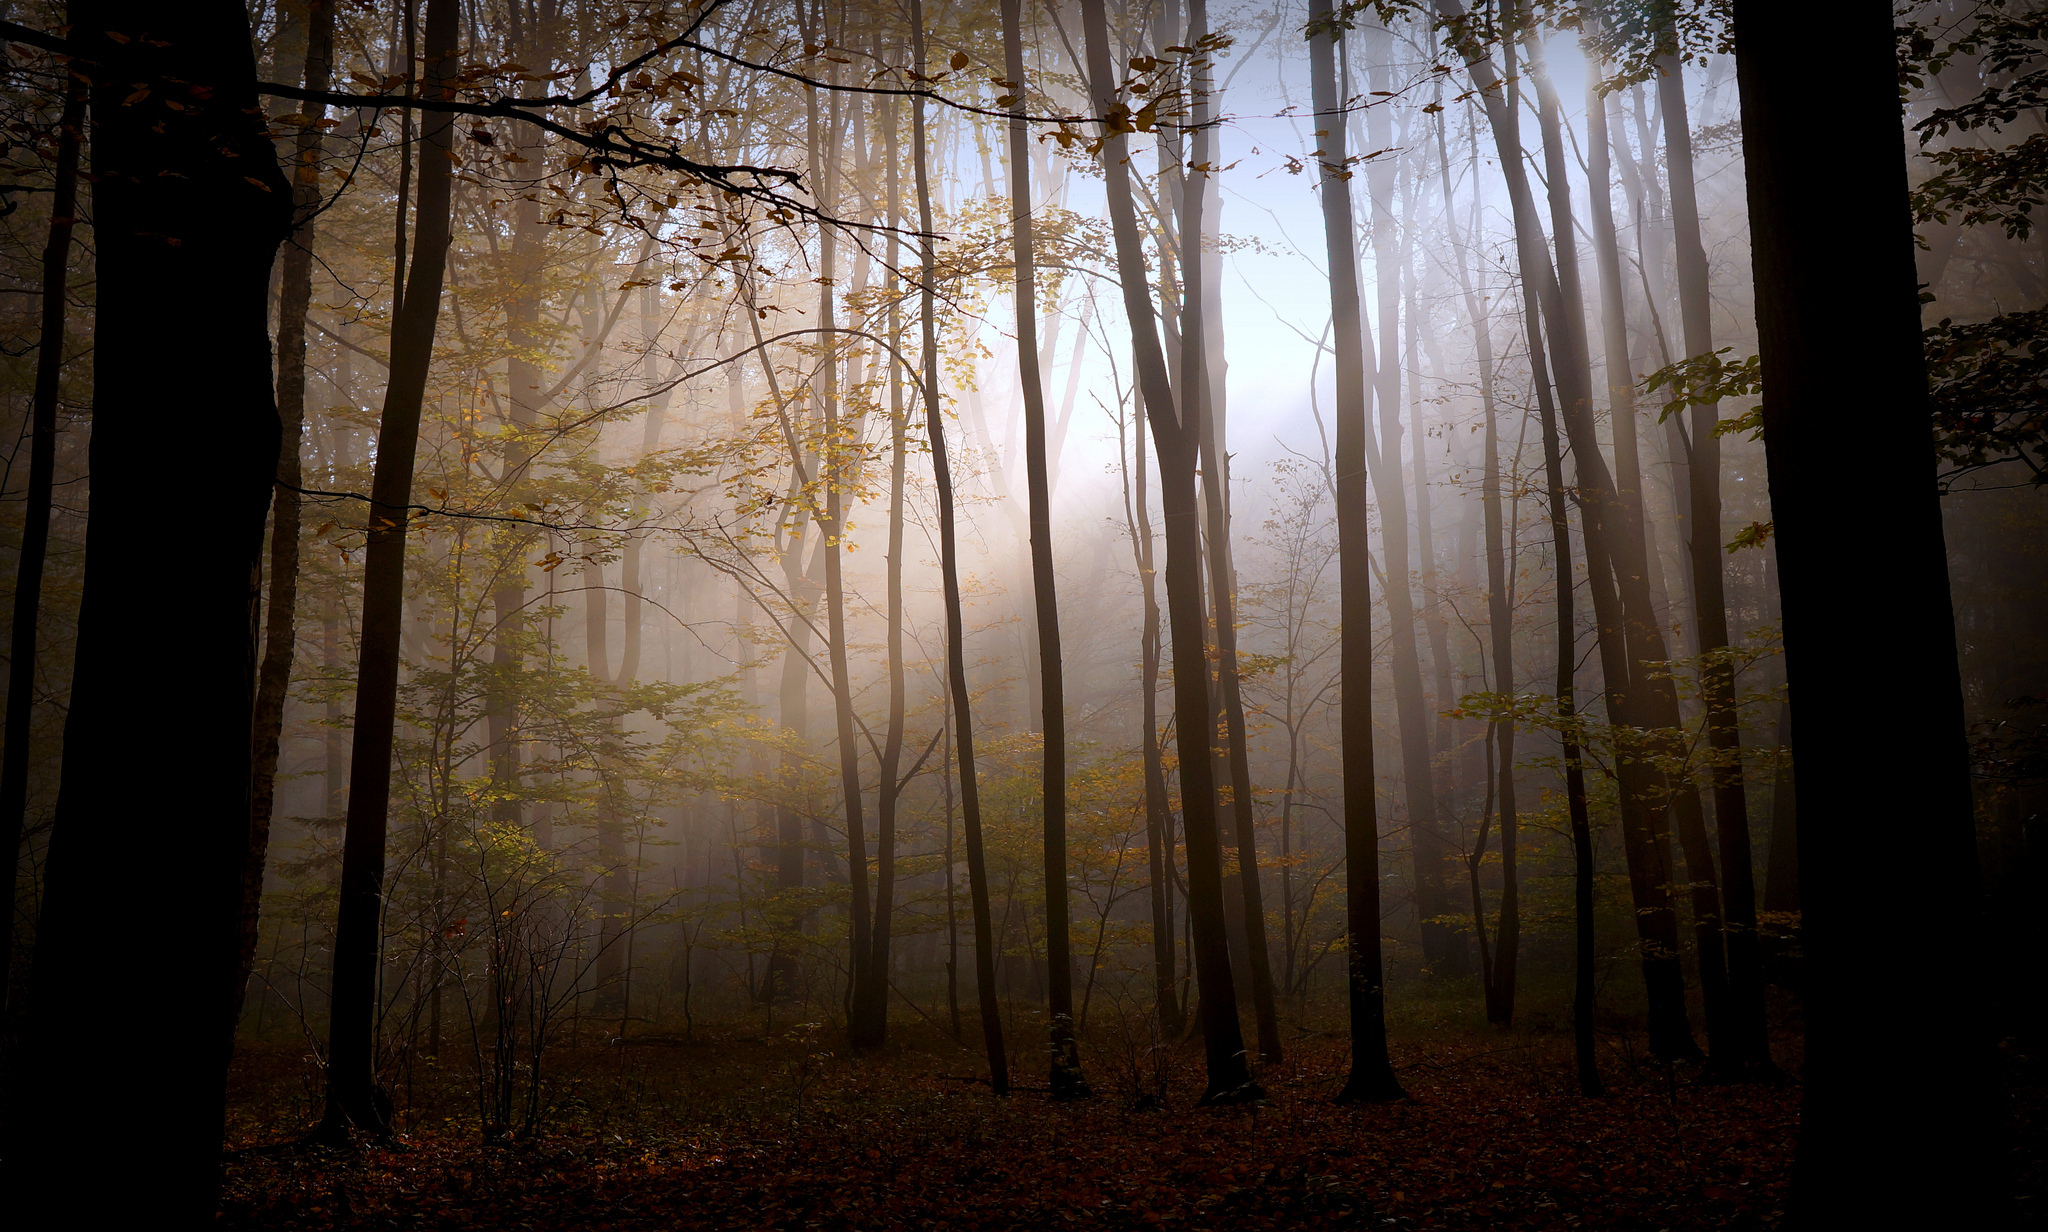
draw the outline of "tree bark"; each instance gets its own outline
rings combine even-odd
[[[1794,699],[1807,1044],[1801,1124],[1786,1227],[2004,1227],[2012,1212],[1985,1000],[1980,909],[1964,715],[1924,373],[1891,6],[1872,2],[1814,7],[1736,0],[1733,13],[1763,385],[1763,428],[1780,572],[1786,667]],[[1884,579],[1888,671],[1872,672],[1867,640],[1843,633],[1866,620],[1873,579]],[[1871,1082],[1901,1057],[1939,1058],[1940,1080]],[[1887,744],[1912,754],[1888,759],[1874,794],[1868,716],[1884,714]],[[1888,886],[1914,886],[1912,917],[1886,923]],[[1811,122],[1828,116],[1828,157],[1814,156]],[[1871,1015],[1871,991],[1901,986],[1911,986]],[[1828,47],[1828,72],[1813,73],[1812,48]],[[1854,431],[1843,431],[1843,409],[1854,408]]]
[[[335,948],[325,1109],[319,1137],[345,1136],[352,1127],[381,1137],[389,1132],[389,1101],[375,1085],[375,1051],[384,877],[405,576],[406,535],[419,427],[438,318],[451,226],[453,117],[431,112],[422,125],[413,249],[405,296],[394,313],[392,352],[369,509],[354,734]],[[457,73],[458,11],[454,0],[428,0],[425,21],[426,92],[450,98]]]

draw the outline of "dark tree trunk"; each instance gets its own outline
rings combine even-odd
[[[1329,271],[1336,386],[1335,494],[1339,541],[1340,593],[1340,735],[1346,865],[1347,997],[1351,1034],[1351,1070],[1339,1102],[1396,1100],[1405,1096],[1390,1063],[1385,1025],[1376,782],[1372,713],[1372,646],[1367,475],[1368,343],[1360,298],[1340,86],[1335,62],[1342,33],[1332,25],[1332,0],[1310,0],[1310,38],[1313,108],[1328,130],[1321,142],[1320,169],[1321,206]]]
[[[430,112],[422,124],[412,259],[405,293],[394,314],[390,368],[369,507],[354,734],[335,948],[323,1137],[345,1136],[351,1127],[378,1135],[388,1133],[388,1100],[375,1085],[375,1057],[384,873],[400,657],[407,527],[420,420],[438,318],[451,225],[453,120]],[[449,98],[457,68],[458,11],[454,0],[428,0],[425,21],[426,92]]]
[[[1127,162],[1128,105],[1118,101],[1103,0],[1084,0],[1082,7],[1090,97],[1103,121],[1101,154],[1117,269],[1130,328],[1138,388],[1158,453],[1167,557],[1166,575],[1184,832],[1188,853],[1188,894],[1208,1075],[1203,1104],[1237,1103],[1262,1097],[1246,1059],[1228,951],[1221,875],[1221,849],[1209,732],[1215,711],[1209,706],[1206,618],[1201,592],[1200,507],[1194,484],[1199,455],[1199,412],[1176,405],[1149,292]]]
[[[17,899],[21,842],[25,825],[38,655],[38,626],[54,484],[57,410],[67,334],[68,275],[77,208],[78,162],[89,84],[83,75],[69,78],[59,124],[50,221],[42,262],[42,294],[38,348],[29,427],[29,471],[12,614],[4,744],[0,759],[0,966],[0,1022],[4,1019],[17,936]]]
[[[295,655],[302,502],[300,449],[304,429],[306,382],[306,320],[310,301],[316,214],[322,199],[318,176],[326,107],[309,103],[303,112],[293,171],[292,195],[295,229],[281,261],[277,336],[276,383],[281,435],[272,513],[267,624],[255,704],[249,853],[244,872],[242,938],[232,1011],[239,1015],[254,963],[268,847],[274,812],[275,781],[284,713]],[[308,92],[325,92],[330,83],[333,35],[333,0],[309,0],[303,81]]]
[[[964,843],[968,865],[976,958],[976,984],[991,1086],[998,1095],[1009,1093],[1009,1075],[996,982],[993,929],[974,748],[971,700],[964,653],[964,623],[959,586],[955,504],[939,391],[940,370],[936,322],[934,229],[924,104],[921,99],[913,103],[913,155],[919,216],[921,326],[923,354],[923,398],[937,494],[943,598],[945,607],[947,666],[959,775]],[[915,71],[923,77],[926,45],[921,2],[913,0],[911,18]]]
[[[90,1198],[91,1220],[105,1226],[211,1227],[218,1184],[241,914],[241,874],[248,851],[257,579],[279,443],[266,312],[272,260],[290,225],[290,195],[260,110],[248,20],[240,3],[79,2],[70,9],[79,67],[90,71],[95,234],[94,413],[86,561],[55,824],[48,851],[24,1057],[30,1057],[11,1106],[5,1180],[11,1216],[23,1227],[65,1227],[79,1222],[78,1147],[104,1132],[107,1110],[135,1104],[135,1069],[107,1061],[136,1052],[136,1009],[146,1008],[151,1055],[148,1108],[151,1144]],[[149,933],[166,943],[108,977],[109,956],[136,953],[136,915],[110,906],[147,904]],[[137,696],[177,705],[177,717],[135,740]],[[165,476],[175,476],[193,524],[167,539]],[[147,611],[154,653],[137,654],[136,620]]]
[[[1890,5],[1872,2],[1819,7],[1736,0],[1733,11],[1763,384],[1763,426],[1777,543],[1788,679],[1795,700],[1806,1037],[1803,1108],[1787,1227],[2003,1227],[2012,1212],[1983,995],[1982,930],[1963,711],[1941,515],[1937,501]],[[1866,640],[1844,633],[1869,619],[1868,601],[1882,579],[1888,670],[1873,673]],[[1910,754],[1887,759],[1874,792],[1868,716],[1884,714],[1887,745]],[[1942,1072],[1905,1082],[1873,1081],[1906,1057],[1937,1058]],[[1912,918],[1886,924],[1888,887],[1914,886]],[[1827,116],[1827,157],[1814,155],[1813,117]],[[1900,989],[1873,1015],[1869,1001],[1875,989]],[[1814,72],[1813,48],[1827,47],[1827,72]]]
[[[1030,170],[1030,137],[1022,109],[1027,95],[1021,32],[1021,0],[1002,0],[1001,15],[1007,89],[1019,108],[1008,123],[1008,158],[1018,357],[1023,400],[1031,556],[1043,736],[1042,793],[1048,1011],[1051,1092],[1056,1099],[1087,1095],[1074,1034],[1066,824],[1066,742],[1063,667],[1052,543],[1044,394],[1040,369]]]

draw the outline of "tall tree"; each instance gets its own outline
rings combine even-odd
[[[152,1146],[134,1158],[122,1181],[92,1194],[92,1218],[116,1226],[211,1227],[219,1176],[241,915],[241,873],[248,850],[256,587],[279,442],[266,309],[273,258],[290,225],[290,190],[262,120],[247,11],[232,0],[166,6],[141,0],[79,0],[70,11],[72,65],[89,75],[96,283],[87,552],[56,815],[46,861],[24,1056],[33,1057],[11,1102],[4,1165],[11,1217],[29,1228],[78,1222],[77,1149],[104,1131],[106,1111],[134,1101],[134,1070],[106,1059],[134,1053],[137,1007],[150,1018]],[[190,551],[175,550],[165,522],[167,474],[187,493]],[[135,740],[135,697],[175,700],[178,718]],[[146,904],[154,945],[137,949],[135,916],[109,904]],[[147,611],[160,653],[136,654],[136,613]],[[108,954],[132,954],[115,981],[105,968]]]
[[[354,730],[335,944],[326,1083],[326,1109],[317,1136],[332,1139],[359,1130],[380,1136],[389,1132],[389,1101],[376,1085],[376,1048],[385,864],[404,597],[406,547],[419,428],[440,309],[452,218],[452,115],[430,111],[421,123],[410,269],[393,317],[391,357],[368,512]],[[427,0],[424,23],[425,98],[451,99],[458,74],[459,15],[456,0]]]
[[[1044,395],[1040,365],[1029,132],[1023,108],[1027,93],[1021,29],[1022,0],[1002,0],[1000,7],[1008,97],[1013,101],[1007,143],[1018,362],[1023,399],[1031,562],[1043,739],[1041,787],[1050,1068],[1050,1086],[1055,1099],[1087,1094],[1074,1033],[1066,820],[1067,808],[1066,737],[1064,676],[1052,541]]]
[[[1206,617],[1201,592],[1200,508],[1194,483],[1199,456],[1199,412],[1176,404],[1149,289],[1128,164],[1128,133],[1136,129],[1132,107],[1120,99],[1103,0],[1084,0],[1082,7],[1088,91],[1101,129],[1099,143],[1117,272],[1130,331],[1137,384],[1158,457],[1167,555],[1166,576],[1184,833],[1187,846],[1188,894],[1208,1078],[1203,1105],[1245,1102],[1263,1097],[1246,1060],[1224,920],[1220,838],[1209,733],[1215,711],[1209,705]]]
[[[59,116],[49,225],[42,258],[42,282],[37,355],[29,423],[29,471],[13,600],[3,749],[0,753],[0,1016],[7,1003],[17,932],[19,858],[25,825],[38,662],[38,635],[54,485],[58,406],[66,342],[72,236],[76,223],[80,149],[90,79],[67,68],[64,102]]]
[[[1464,940],[1443,921],[1450,907],[1444,881],[1450,850],[1442,834],[1435,788],[1427,702],[1423,690],[1411,567],[1410,512],[1403,478],[1401,406],[1400,288],[1405,240],[1395,206],[1396,157],[1385,152],[1367,164],[1378,307],[1379,355],[1372,376],[1378,415],[1376,444],[1369,434],[1365,445],[1380,522],[1392,674],[1401,754],[1402,781],[1411,841],[1414,899],[1425,962],[1434,975],[1459,977],[1469,969]],[[1365,29],[1370,89],[1381,98],[1392,96],[1394,44],[1392,31],[1374,23]],[[1395,143],[1387,106],[1379,100],[1366,112],[1366,139],[1373,151],[1391,151]]]
[[[1891,5],[1874,1],[1817,7],[1737,0],[1732,9],[1756,295],[1765,448],[1779,563],[1786,669],[1794,698],[1806,1040],[1803,1107],[1787,1222],[1791,1227],[2002,1227],[2011,1212],[1981,989],[1978,887],[1964,717],[1922,346]],[[1843,633],[1867,619],[1871,581],[1885,578],[1886,671],[1872,672],[1867,641]],[[1887,761],[1881,791],[1872,792],[1868,715],[1886,715],[1886,741],[1910,754]],[[1870,1081],[1901,1056],[1940,1058],[1940,1078],[1891,1084]],[[1880,897],[1902,883],[1916,886],[1911,913],[1901,918]],[[1903,977],[1912,987],[1871,1014],[1872,990],[1899,987]],[[1812,123],[1826,116],[1828,157],[1814,157]],[[1827,72],[1815,73],[1811,49],[1828,48]],[[1854,431],[1842,431],[1843,407],[1855,407]]]
[[[946,631],[947,671],[959,777],[963,832],[969,873],[976,959],[976,984],[991,1086],[998,1095],[1009,1093],[1009,1073],[996,986],[992,915],[975,756],[971,698],[964,653],[964,622],[960,597],[955,498],[940,398],[933,214],[928,142],[923,100],[912,101],[914,174],[919,216],[921,330],[923,355],[923,399],[935,481]],[[912,0],[911,11],[914,80],[925,81],[927,43],[921,0]]]
[[[306,336],[317,213],[323,200],[318,177],[326,107],[309,101],[299,115],[292,178],[294,233],[280,264],[277,340],[277,394],[281,431],[269,556],[269,584],[264,651],[258,674],[254,729],[250,846],[244,874],[243,926],[234,1009],[238,1014],[254,964],[283,720],[298,634],[297,605],[302,510],[300,458],[304,431],[306,384]],[[307,9],[303,87],[310,93],[324,93],[330,84],[334,18],[334,0],[310,0]]]
[[[1334,15],[1331,0],[1312,0],[1306,33],[1310,44],[1313,108],[1323,130],[1318,158],[1326,257],[1329,263],[1336,402],[1335,488],[1340,570],[1340,736],[1346,881],[1347,997],[1351,1031],[1351,1069],[1339,1101],[1385,1101],[1404,1097],[1387,1050],[1372,700],[1373,661],[1370,582],[1367,438],[1369,344],[1359,288],[1344,104],[1336,62],[1345,26]]]
[[[1718,405],[1702,401],[1691,408],[1687,453],[1690,507],[1684,522],[1707,736],[1716,757],[1709,771],[1719,852],[1727,973],[1725,1027],[1713,1055],[1715,1070],[1724,1078],[1767,1078],[1777,1073],[1770,1057],[1746,783],[1741,761],[1740,719],[1729,641],[1721,524],[1720,433]],[[1714,353],[1709,272],[1702,236],[1682,65],[1675,51],[1658,57],[1658,94],[1665,135],[1666,165],[1676,251],[1676,277],[1686,357],[1709,358]],[[1605,143],[1598,132],[1588,134],[1604,155]],[[1590,125],[1604,133],[1604,122]]]

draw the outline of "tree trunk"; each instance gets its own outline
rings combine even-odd
[[[1018,359],[1023,401],[1031,557],[1043,741],[1042,779],[1043,843],[1051,1093],[1055,1099],[1087,1095],[1074,1034],[1066,825],[1066,742],[1063,667],[1052,543],[1046,421],[1039,348],[1030,169],[1030,138],[1023,110],[1027,94],[1021,33],[1021,0],[1003,0],[1000,6],[1008,94],[1017,102],[1008,126],[1008,159]]]
[[[136,1010],[148,1014],[149,1082],[150,1149],[136,1153],[123,1181],[92,1193],[92,1220],[110,1226],[211,1226],[216,1207],[249,821],[257,582],[279,442],[266,316],[272,260],[290,225],[290,189],[265,130],[245,9],[219,0],[178,5],[82,0],[70,9],[77,68],[91,75],[93,217],[95,238],[93,417],[86,560],[55,822],[47,857],[27,1030],[4,1163],[9,1209],[24,1228],[79,1223],[78,1146],[104,1131],[106,1110],[135,1103],[135,1070],[107,1060],[136,1052]],[[204,523],[191,551],[169,550],[165,530],[165,476],[176,476],[189,516]],[[161,950],[109,977],[108,956],[136,952],[136,904]],[[136,697],[176,704],[178,717],[135,739]],[[157,653],[137,654],[136,617],[145,611]],[[166,814],[166,791],[175,793],[175,825]]]
[[[42,262],[42,294],[38,348],[31,409],[29,475],[13,605],[3,753],[0,758],[0,892],[0,1000],[0,1019],[3,1023],[17,936],[17,903],[21,841],[24,832],[37,673],[40,606],[54,484],[57,410],[67,334],[68,280],[72,236],[76,221],[79,152],[89,84],[83,75],[67,78],[65,101],[60,116],[50,222]]]
[[[1188,908],[1192,921],[1209,1084],[1200,1102],[1206,1105],[1242,1102],[1263,1097],[1246,1061],[1224,921],[1220,841],[1208,730],[1215,714],[1209,704],[1205,617],[1201,593],[1200,509],[1194,485],[1200,447],[1198,410],[1177,407],[1149,294],[1127,160],[1130,107],[1118,100],[1103,0],[1083,0],[1082,9],[1090,96],[1102,121],[1101,156],[1118,274],[1130,328],[1138,387],[1158,452],[1167,553],[1166,585],[1171,636],[1184,831],[1188,850]]]
[[[1241,897],[1245,947],[1261,1064],[1279,1063],[1282,1051],[1258,859],[1256,822],[1244,707],[1240,692],[1235,609],[1236,581],[1230,541],[1229,462],[1222,419],[1222,383],[1215,370],[1222,323],[1207,319],[1213,296],[1203,245],[1213,171],[1188,170],[1181,177],[1180,243],[1182,260],[1181,357],[1182,404],[1196,424],[1200,442],[1209,589],[1215,617],[1216,667],[1224,742],[1223,759],[1231,790],[1232,839],[1235,851],[1235,891]],[[1206,68],[1198,68],[1191,86],[1194,125],[1188,161],[1191,169],[1214,166],[1214,102]],[[1205,0],[1189,0],[1186,43],[1200,47],[1209,32]]]
[[[998,1094],[1009,1094],[1009,1075],[996,983],[994,944],[973,736],[971,700],[964,653],[964,623],[959,587],[955,500],[939,392],[940,370],[936,322],[934,228],[924,105],[921,99],[913,103],[913,155],[919,215],[921,325],[923,353],[923,397],[937,496],[943,597],[947,630],[947,664],[960,783],[963,835],[968,865],[976,958],[976,981],[991,1087]],[[925,39],[921,1],[913,0],[911,18],[915,71],[921,81],[925,70]]]
[[[1318,156],[1322,214],[1329,272],[1336,383],[1335,489],[1340,573],[1340,734],[1346,864],[1347,998],[1351,1032],[1351,1071],[1338,1101],[1386,1101],[1405,1097],[1390,1064],[1385,1026],[1376,783],[1372,712],[1372,643],[1367,476],[1368,344],[1359,291],[1343,107],[1336,65],[1341,29],[1334,25],[1331,0],[1310,0],[1311,79],[1315,112],[1327,127]]]
[[[1922,354],[1891,7],[1876,3],[1811,7],[1736,0],[1733,11],[1763,386],[1763,427],[1778,552],[1788,683],[1794,697],[1807,1044],[1801,1126],[1786,1227],[1850,1227],[2004,1227],[2012,1212],[1983,988],[1980,906],[1964,717]],[[1882,578],[1888,671],[1872,672],[1867,640],[1844,633],[1869,618],[1868,597]],[[1872,792],[1869,716],[1884,714],[1888,746],[1911,752],[1884,763],[1881,791]],[[1903,1082],[1872,1082],[1902,1057],[1937,1058],[1942,1072]],[[1912,918],[1884,925],[1891,886],[1914,886]],[[1811,125],[1814,115],[1828,116],[1828,157],[1815,157]],[[1899,988],[1903,978],[1913,987],[1870,1013],[1873,990]],[[1828,71],[1816,75],[1810,49],[1826,46]],[[1843,431],[1841,408],[1857,408],[1854,431]]]
[[[292,186],[295,231],[281,262],[277,335],[276,380],[281,436],[272,513],[267,624],[255,702],[249,855],[244,868],[242,945],[232,1011],[239,1016],[254,963],[269,840],[273,820],[276,770],[297,639],[297,598],[302,514],[300,450],[304,429],[306,382],[306,318],[310,303],[315,217],[323,199],[318,179],[326,107],[308,103],[301,115]],[[333,0],[308,0],[304,81],[307,91],[327,91],[332,70]]]
[[[451,225],[453,119],[444,113],[430,113],[423,124],[412,257],[405,295],[394,313],[390,374],[381,421],[368,521],[354,735],[335,945],[325,1112],[319,1136],[345,1136],[352,1127],[380,1136],[389,1133],[389,1101],[375,1085],[375,1048],[384,878],[405,575],[406,533],[420,420],[437,324]],[[425,21],[426,90],[431,97],[451,97],[457,65],[458,12],[454,0],[428,0]]]
[[[1469,970],[1465,944],[1442,919],[1451,909],[1443,877],[1450,854],[1440,829],[1426,700],[1423,691],[1411,578],[1411,550],[1408,502],[1402,476],[1400,404],[1401,371],[1398,323],[1400,314],[1398,221],[1394,212],[1395,169],[1392,160],[1382,157],[1368,164],[1367,176],[1372,202],[1372,235],[1379,299],[1379,358],[1374,375],[1379,437],[1365,443],[1380,520],[1382,554],[1389,619],[1389,649],[1400,739],[1403,788],[1410,830],[1415,905],[1425,965],[1433,976],[1456,977]],[[1367,26],[1375,63],[1369,85],[1374,90],[1391,90],[1392,34],[1384,26]],[[1368,111],[1367,138],[1374,150],[1389,150],[1394,144],[1386,107]]]

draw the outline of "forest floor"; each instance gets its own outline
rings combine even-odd
[[[1262,1107],[1192,1108],[1201,1087],[1199,1042],[1154,1050],[1128,1040],[1091,1040],[1093,1099],[1050,1102],[1035,1048],[1015,1070],[1024,1089],[998,1100],[980,1079],[979,1059],[937,1033],[906,1032],[882,1055],[847,1058],[816,1030],[789,1035],[564,1048],[552,1064],[552,1108],[539,1134],[483,1142],[467,1065],[418,1063],[400,1090],[399,1139],[347,1150],[303,1150],[283,1131],[307,1124],[317,1082],[302,1047],[245,1048],[231,1090],[231,1139],[222,1227],[237,1229],[954,1229],[993,1228],[1216,1229],[1768,1229],[1778,1222],[1797,1122],[1797,1086],[1710,1085],[1645,1064],[1616,1047],[1602,1048],[1609,1094],[1591,1101],[1578,1094],[1564,1038],[1449,1031],[1393,1044],[1408,1099],[1387,1105],[1335,1106],[1348,1058],[1342,1038],[1299,1039],[1285,1062],[1260,1071],[1270,1098]]]

